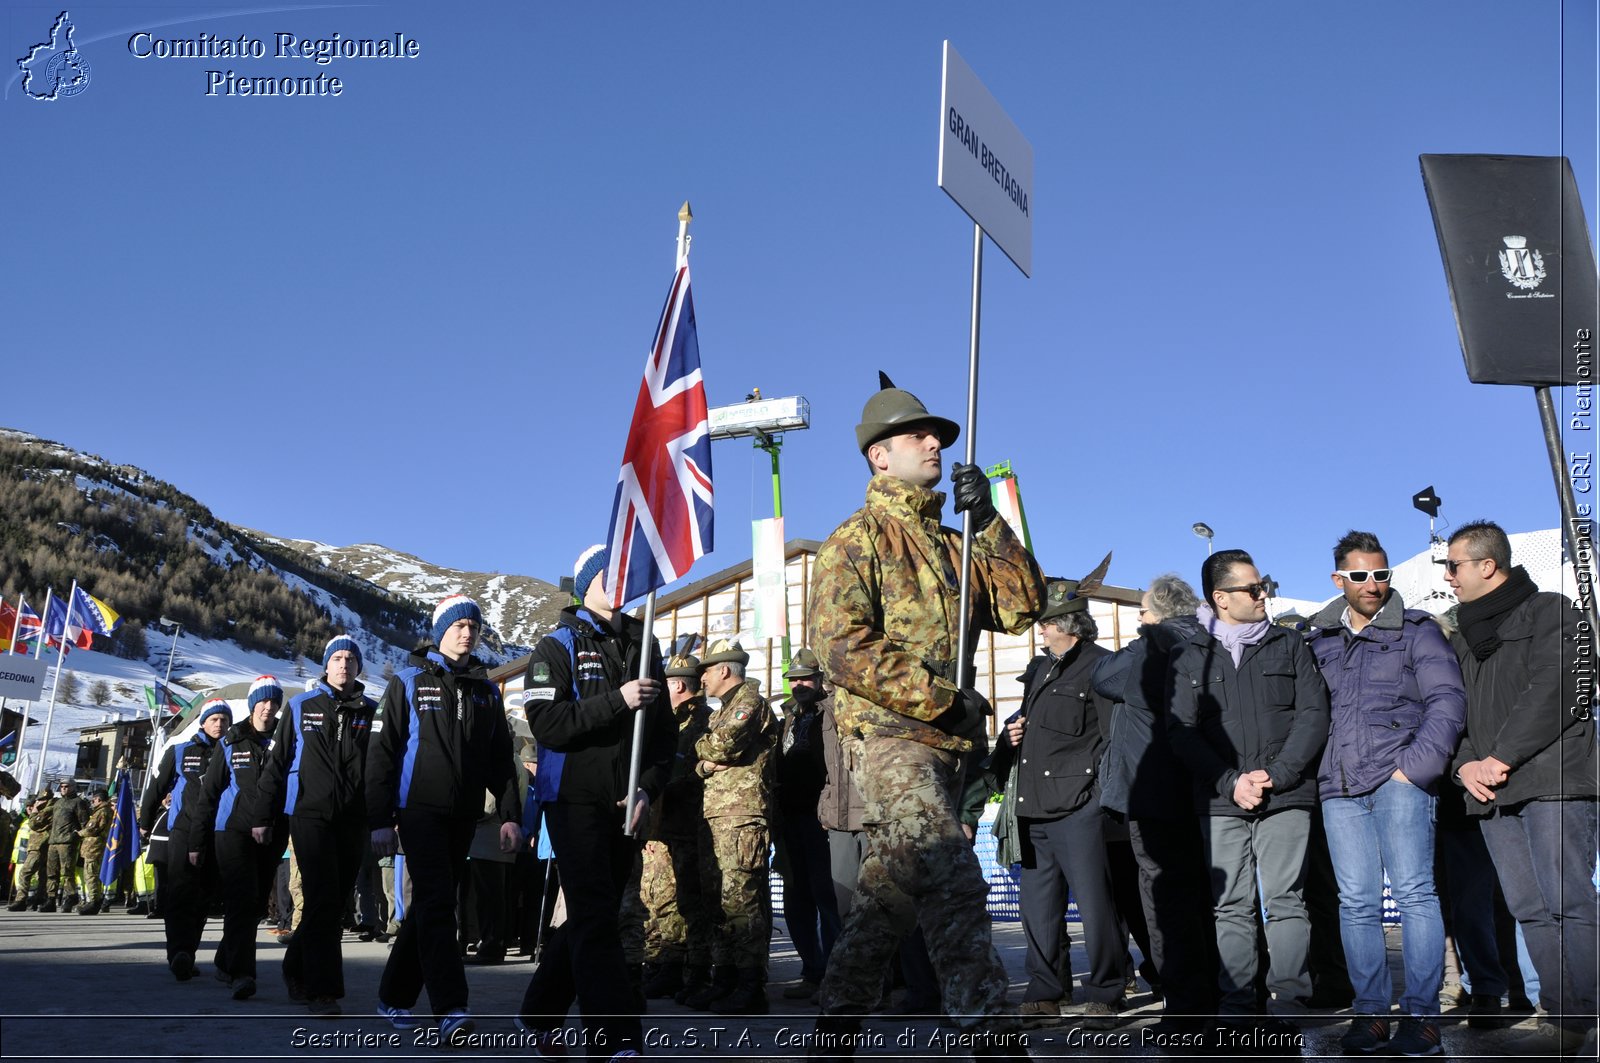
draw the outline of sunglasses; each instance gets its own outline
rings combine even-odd
[[[1231,587],[1221,587],[1216,589],[1225,593],[1243,592],[1247,594],[1253,600],[1259,600],[1266,596],[1266,586],[1262,583],[1258,582],[1253,584]]]
[[[1382,568],[1374,570],[1336,570],[1335,574],[1340,576],[1352,583],[1357,584],[1364,584],[1370,579],[1375,582],[1389,582],[1392,576],[1392,568]]]
[[[1443,565],[1449,575],[1455,575],[1460,566],[1464,564],[1480,562],[1491,559],[1485,558],[1469,558],[1456,560],[1444,559],[1434,562]]]

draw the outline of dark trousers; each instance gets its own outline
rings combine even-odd
[[[199,948],[209,908],[218,893],[218,875],[215,855],[209,846],[201,853],[197,866],[189,863],[190,838],[186,834],[174,833],[170,839],[167,854],[166,894],[162,906],[168,963],[179,953],[188,953],[192,959]]]
[[[1435,875],[1439,886],[1442,915],[1473,994],[1503,998],[1510,988],[1508,974],[1516,971],[1514,939],[1509,951],[1501,950],[1496,932],[1504,906],[1492,863],[1476,818],[1459,823],[1440,823],[1435,836],[1439,852]],[[1502,961],[1503,955],[1510,959],[1510,973]]]
[[[418,809],[399,810],[399,838],[413,890],[380,982],[379,999],[392,1007],[412,1008],[425,987],[435,1017],[468,1007],[468,986],[457,936],[456,904],[476,821]]]
[[[1078,906],[1090,968],[1084,986],[1087,1001],[1111,1004],[1123,997],[1126,944],[1116,913],[1102,827],[1102,813],[1098,798],[1072,813],[1055,819],[1019,819],[1023,837],[1020,885],[1020,908],[1027,944],[1026,969],[1030,979],[1025,1001],[1061,1000],[1070,998],[1070,987],[1062,978],[1064,922],[1069,884]]]
[[[283,961],[284,976],[302,982],[308,997],[340,999],[345,995],[341,951],[342,915],[369,839],[363,815],[358,810],[331,821],[295,816],[290,820],[290,834],[300,872],[304,912],[299,926],[288,944]]]
[[[834,893],[827,833],[814,815],[785,815],[781,826],[787,869],[784,879],[783,902],[785,924],[802,963],[801,979],[821,984],[827,960],[842,924]]]
[[[1181,821],[1147,818],[1128,820],[1130,841],[1139,869],[1139,890],[1149,932],[1152,957],[1163,987],[1167,1011],[1175,1015],[1198,1016],[1211,1015],[1215,1007],[1216,942],[1211,920],[1212,902],[1201,836],[1192,818]]]
[[[1118,941],[1125,941],[1130,935],[1143,957],[1136,970],[1154,990],[1160,990],[1160,978],[1154,962],[1148,922],[1145,916],[1140,893],[1138,864],[1133,854],[1124,821],[1114,824],[1108,817],[1103,824],[1108,835],[1105,842],[1107,861],[1118,919],[1122,930]],[[1132,980],[1136,971],[1130,954],[1125,957],[1123,968],[1124,981]]]
[[[282,847],[282,839],[272,839],[265,845],[256,843],[248,831],[221,830],[213,836],[224,910],[223,935],[215,955],[216,966],[234,977],[256,978],[256,934],[276,872]]]
[[[622,833],[622,811],[610,805],[555,802],[543,806],[567,907],[567,920],[551,932],[522,1002],[521,1013],[528,1025],[540,1029],[558,1028],[575,1000],[578,1004],[587,1043],[606,1053],[641,1047],[642,1031],[630,981],[626,973],[618,920],[623,889],[629,877],[640,844]]]
[[[1310,937],[1308,949],[1308,965],[1314,992],[1319,998],[1347,1003],[1354,999],[1355,993],[1349,976],[1341,929],[1338,881],[1334,872],[1319,804],[1312,809],[1310,835],[1307,846],[1304,900],[1310,924]]]
[[[539,858],[531,847],[517,855],[514,874],[514,893],[516,904],[515,922],[520,953],[531,956],[549,940],[550,931],[549,924],[560,883],[555,871],[554,860]]]
[[[474,857],[467,861],[467,872],[461,884],[460,909],[461,914],[460,943],[464,952],[467,945],[477,943],[479,956],[502,953],[506,950],[509,936],[512,932],[512,915],[509,908],[513,892],[510,884],[515,868],[513,863]]]

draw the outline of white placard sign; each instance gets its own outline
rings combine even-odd
[[[987,89],[946,39],[943,52],[938,185],[973,219],[1026,276],[1031,276],[1031,218],[1033,183],[1033,148]]]
[[[42,700],[44,679],[49,667],[47,662],[20,655],[0,655],[0,697],[36,702]]]

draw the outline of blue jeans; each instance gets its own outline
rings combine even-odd
[[[1436,797],[1417,787],[1391,778],[1371,793],[1357,797],[1326,799],[1322,805],[1323,822],[1339,891],[1341,937],[1358,1014],[1387,1015],[1390,1010],[1392,983],[1387,969],[1382,921],[1382,895],[1385,870],[1389,876],[1391,894],[1403,918],[1402,956],[1405,975],[1400,1007],[1404,1015],[1436,1015],[1443,976],[1444,927],[1433,875]]]
[[[1525,934],[1528,950],[1540,978],[1540,1003],[1558,1025],[1580,1030],[1594,1025],[1597,997],[1597,917],[1600,907],[1593,881],[1596,855],[1597,807],[1594,797],[1559,800],[1535,800],[1507,808],[1498,808],[1482,820],[1482,834],[1494,863],[1510,911]]]

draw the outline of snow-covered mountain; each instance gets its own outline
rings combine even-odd
[[[471,572],[433,565],[419,558],[376,544],[335,546],[309,540],[281,538],[251,530],[251,537],[299,552],[337,570],[362,579],[429,609],[447,594],[462,592],[474,598],[484,610],[486,621],[509,651],[531,647],[539,637],[553,629],[560,612],[570,599],[553,584],[531,577],[507,574]]]

